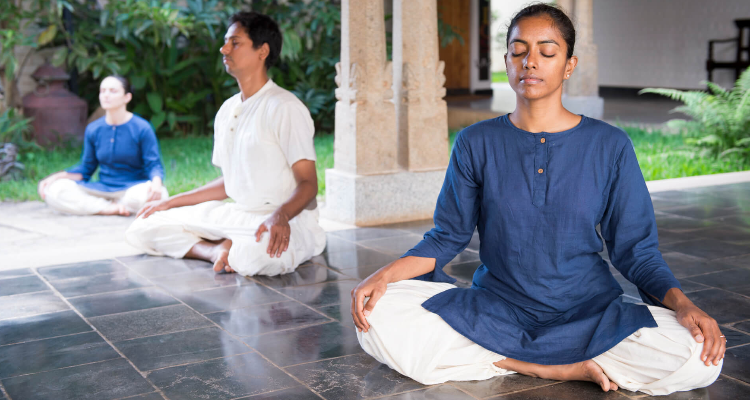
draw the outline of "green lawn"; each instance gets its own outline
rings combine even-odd
[[[750,160],[734,157],[729,157],[722,159],[702,158],[694,151],[684,146],[683,136],[664,134],[658,131],[650,132],[635,128],[625,128],[633,141],[645,179],[652,180],[750,170]],[[187,137],[185,138],[169,138],[160,140],[161,149],[166,175],[165,183],[171,194],[183,192],[199,186],[219,176],[219,169],[211,165],[212,137]],[[26,180],[12,182],[0,182],[0,200],[24,201],[31,200],[39,200],[36,190],[37,182],[45,176],[76,164],[80,156],[80,148],[75,148],[24,154],[21,160],[26,166]],[[318,194],[325,195],[325,169],[333,168],[333,135],[322,134],[315,137],[315,145],[318,158],[317,169],[320,190]],[[451,132],[450,138],[451,144],[455,139],[456,132]]]
[[[492,75],[492,81],[493,83],[502,82],[508,82],[508,79],[507,74],[504,70],[500,72],[493,72]]]

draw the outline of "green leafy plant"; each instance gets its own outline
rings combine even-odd
[[[704,148],[708,153],[724,157],[736,153],[745,157],[750,156],[750,68],[741,74],[732,90],[727,90],[711,82],[703,82],[708,86],[709,92],[697,91],[683,91],[671,89],[653,88],[642,89],[639,93],[653,93],[669,97],[685,104],[674,109],[673,112],[680,112],[691,116],[692,120],[675,119],[668,122],[668,126],[672,128],[687,134],[686,143]]]
[[[21,152],[36,150],[41,148],[32,138],[32,133],[31,118],[24,118],[22,114],[12,107],[4,111],[0,116],[0,143],[12,143],[16,145]]]

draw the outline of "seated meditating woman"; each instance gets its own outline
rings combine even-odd
[[[127,110],[126,106],[132,100],[132,93],[127,79],[120,76],[108,76],[101,82],[99,96],[101,106],[107,114],[86,126],[84,137],[84,146],[80,164],[70,169],[52,174],[41,181],[38,186],[38,194],[50,207],[64,213],[79,215],[120,215],[127,216],[138,211],[146,202],[168,197],[167,189],[163,185],[164,174],[155,133],[149,122]],[[99,167],[99,181],[89,181]]]
[[[276,275],[292,272],[303,262],[322,252],[326,244],[325,233],[319,224],[316,197],[318,190],[313,139],[314,125],[308,109],[295,95],[275,84],[267,75],[268,70],[278,58],[282,47],[282,37],[277,24],[270,17],[254,12],[240,12],[232,16],[221,51],[226,71],[238,82],[240,92],[225,101],[215,117],[214,132],[213,164],[221,168],[222,177],[194,190],[146,204],[125,234],[128,242],[151,255],[201,259],[213,262],[216,273],[235,272],[244,275]],[[230,197],[234,202],[223,202]]]
[[[574,55],[575,31],[570,19],[557,7],[537,3],[522,9],[508,27],[506,63],[509,81],[518,98],[513,113],[469,126],[458,134],[434,215],[435,228],[425,234],[424,239],[401,258],[375,272],[352,290],[352,313],[361,346],[368,354],[399,372],[424,384],[483,379],[513,373],[558,380],[594,381],[605,391],[621,388],[658,395],[708,386],[720,375],[726,345],[717,323],[687,298],[659,252],[652,204],[629,137],[621,130],[597,120],[568,112],[561,103],[562,85],[573,73],[578,61]],[[468,246],[476,227],[479,235],[481,261],[470,288],[457,287],[442,268]],[[622,291],[601,253],[603,244],[596,227],[600,225],[613,267],[638,287],[644,304],[623,302]]]

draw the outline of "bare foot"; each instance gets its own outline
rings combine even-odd
[[[581,363],[575,364],[574,365],[580,367],[584,379],[575,379],[577,380],[590,381],[599,384],[604,392],[606,392],[610,390],[615,391],[619,388],[614,382],[610,381],[600,366],[590,359]]]
[[[109,206],[97,214],[100,215],[112,215],[129,216],[130,214],[127,208],[123,205],[116,203],[112,202]]]
[[[575,364],[559,365],[545,365],[533,364],[507,358],[494,364],[498,367],[525,375],[546,379],[566,381],[584,381],[593,382],[601,386],[602,390],[606,392],[611,390],[614,391],[618,389],[618,386],[608,378],[600,366],[591,360],[580,362]]]
[[[222,241],[222,242],[215,246],[213,255],[210,260],[214,263],[213,270],[218,273],[231,273],[236,272],[229,266],[228,259],[229,251],[232,245],[232,241],[230,239],[226,239]]]

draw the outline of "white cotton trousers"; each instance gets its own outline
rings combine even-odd
[[[232,245],[229,252],[228,262],[232,269],[243,276],[264,275],[273,276],[292,272],[301,264],[324,250],[326,243],[326,235],[318,221],[318,210],[304,210],[297,216],[289,221],[291,230],[289,248],[278,258],[266,254],[271,235],[267,232],[263,234],[260,242],[256,242],[255,231],[272,213],[257,213],[246,211],[241,204],[218,201],[209,201],[198,205],[181,207],[155,213],[147,218],[137,218],[126,232],[126,239],[132,245],[151,255],[183,258],[194,245],[202,240],[232,239]]]
[[[437,315],[423,308],[420,304],[438,293],[456,287],[451,284],[409,280],[388,284],[388,289],[367,318],[370,328],[368,332],[357,332],[360,344],[367,353],[398,372],[426,385],[455,381],[482,380],[514,372],[495,367],[494,363],[506,358],[476,344],[453,329]],[[593,359],[603,370],[607,376],[621,388],[653,395],[661,395],[708,386],[718,378],[723,362],[716,366],[705,366],[700,359],[703,344],[696,342],[687,329],[678,323],[673,311],[658,307],[648,307],[659,327],[640,329],[606,352]]]
[[[151,182],[144,182],[133,186],[125,190],[114,192],[104,192],[88,189],[69,179],[58,179],[45,188],[45,202],[52,208],[60,212],[76,215],[95,215],[109,207],[113,202],[123,205],[130,213],[135,213],[146,203]],[[169,197],[167,189],[162,186],[162,198]]]

